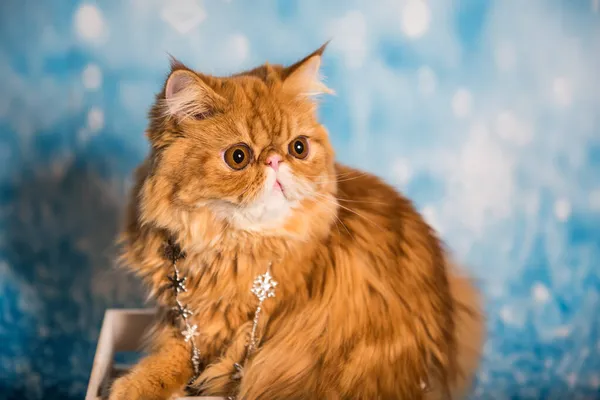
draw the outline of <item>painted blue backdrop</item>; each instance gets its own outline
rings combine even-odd
[[[320,111],[342,161],[380,174],[411,197],[481,284],[485,292],[490,337],[472,399],[553,399],[600,398],[600,0],[335,0],[226,1],[214,0],[144,0],[66,1],[3,0],[0,5],[0,398],[51,399],[83,398],[103,311],[108,307],[142,305],[143,295],[135,280],[113,270],[114,240],[132,170],[148,149],[143,135],[146,111],[168,70],[168,52],[200,71],[226,75],[265,61],[291,63],[333,38],[324,60],[324,74],[337,96],[326,99]]]

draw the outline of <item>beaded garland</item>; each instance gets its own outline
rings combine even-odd
[[[200,367],[201,363],[200,356],[200,352],[195,342],[194,338],[199,335],[197,324],[192,325],[189,319],[194,315],[193,311],[186,305],[181,302],[178,295],[188,291],[185,285],[187,278],[181,275],[176,263],[186,256],[176,244],[170,239],[165,247],[165,256],[171,261],[172,275],[166,276],[169,282],[168,288],[173,290],[175,305],[171,308],[176,317],[180,319],[183,323],[184,328],[181,332],[185,342],[191,343],[191,362],[194,374],[189,383],[190,384],[196,380],[201,372]],[[257,330],[264,301],[269,298],[275,297],[275,289],[279,283],[272,278],[270,270],[271,264],[270,262],[265,273],[256,277],[250,290],[258,300],[258,304],[254,316],[253,323],[247,347],[244,364],[256,350],[258,345],[257,340]],[[233,367],[237,370],[232,376],[233,381],[241,379],[243,371],[243,364],[236,363]],[[229,396],[228,400],[234,400],[235,396]]]
[[[165,255],[171,262],[172,275],[167,276],[169,283],[168,288],[173,290],[175,303],[171,310],[172,310],[176,318],[179,318],[183,322],[184,328],[181,332],[185,342],[191,343],[191,361],[194,375],[190,381],[191,384],[200,374],[200,352],[195,342],[194,338],[199,335],[197,324],[192,325],[189,320],[194,314],[187,305],[183,304],[179,298],[179,294],[188,291],[185,285],[187,278],[182,277],[176,263],[185,257],[185,254],[181,251],[180,247],[170,240],[165,247]]]

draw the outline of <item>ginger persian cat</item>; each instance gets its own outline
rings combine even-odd
[[[336,163],[327,130],[317,121],[315,96],[330,91],[318,78],[323,47],[289,67],[268,64],[225,78],[196,73],[174,60],[169,77],[150,112],[149,137],[152,152],[138,171],[124,238],[123,262],[146,281],[159,307],[156,323],[148,337],[148,355],[112,386],[110,400],[167,399],[189,393],[206,396],[232,396],[243,400],[324,399],[418,399],[459,398],[467,392],[478,364],[485,323],[479,309],[479,294],[470,281],[453,268],[440,240],[407,199],[376,177]],[[197,325],[199,334],[194,340],[201,354],[202,373],[194,380],[189,341],[185,342],[169,311],[174,305],[174,294],[163,289],[172,266],[162,252],[168,239],[175,240],[187,256],[177,266],[187,278],[187,291],[178,296],[194,313],[190,320]],[[233,380],[235,363],[242,363],[258,300],[250,291],[255,277],[265,272],[270,264],[271,274],[278,283],[275,297],[264,302],[258,331],[259,346],[246,363],[240,380]]]

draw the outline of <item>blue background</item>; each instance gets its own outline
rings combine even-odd
[[[5,0],[0,5],[0,397],[81,399],[85,391],[104,308],[142,305],[144,296],[136,281],[113,269],[114,244],[132,169],[146,155],[145,115],[168,70],[167,52],[205,73],[226,74],[264,62],[291,63],[333,38],[324,58],[324,74],[337,95],[324,100],[320,118],[329,129],[340,160],[380,175],[411,197],[485,291],[490,334],[473,399],[600,398],[600,115],[600,5],[598,0],[483,0],[275,1],[115,0],[98,2]]]

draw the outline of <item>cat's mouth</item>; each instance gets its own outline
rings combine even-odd
[[[274,183],[273,188],[275,192],[279,191],[285,194],[283,187],[283,186],[278,179]]]

